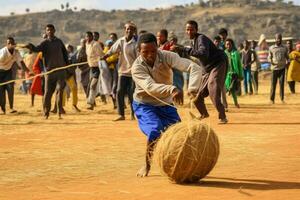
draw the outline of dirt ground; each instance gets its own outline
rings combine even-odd
[[[112,103],[103,106],[100,102],[94,111],[87,111],[83,95],[81,92],[79,106],[83,111],[77,115],[71,108],[71,100],[66,107],[67,114],[60,121],[56,115],[51,115],[49,120],[43,120],[41,112],[41,97],[37,98],[35,107],[30,107],[30,97],[19,94],[15,97],[15,107],[19,112],[15,114],[0,115],[0,200],[7,200],[57,200],[83,200],[150,199],[172,199],[176,200],[187,199],[264,199],[293,200],[300,199],[300,87],[298,86],[296,95],[291,95],[286,87],[286,104],[282,104],[278,99],[275,105],[268,105],[269,81],[262,81],[259,95],[243,96],[239,98],[241,109],[234,108],[231,97],[227,97],[230,104],[228,115],[229,123],[225,125],[217,125],[217,113],[208,99],[207,102],[211,117],[205,121],[211,125],[218,135],[220,142],[220,156],[216,166],[208,176],[197,184],[187,185],[180,185],[170,182],[167,177],[161,175],[158,167],[154,165],[149,177],[143,178],[138,178],[134,175],[143,163],[146,140],[145,136],[140,132],[136,121],[111,122],[116,116],[116,111],[112,110]],[[188,120],[188,106],[179,107],[179,112],[183,120]],[[129,113],[127,108],[127,119]]]

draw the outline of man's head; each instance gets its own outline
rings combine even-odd
[[[241,51],[245,48],[243,43],[239,43],[238,48],[239,51]]]
[[[173,33],[171,33],[170,37],[169,35],[169,41],[173,44],[171,45],[176,45],[178,42],[178,37]]]
[[[86,33],[85,38],[86,42],[88,42],[89,43],[93,41],[93,33],[89,31],[87,32]]]
[[[110,33],[109,36],[110,40],[113,40],[111,41],[116,42],[118,38],[117,34],[115,33]]]
[[[8,37],[6,42],[6,46],[8,49],[9,50],[14,50],[16,46],[16,45],[15,41],[13,37]]]
[[[219,33],[218,33],[222,40],[223,41],[225,41],[227,38],[228,37],[228,33],[227,29],[223,28],[222,27],[219,31]]]
[[[250,44],[248,40],[244,40],[243,43],[244,49],[248,50],[250,46]]]
[[[282,44],[282,35],[279,33],[278,32],[275,36],[275,42],[277,46],[278,44],[278,46]]]
[[[158,45],[162,45],[167,42],[168,36],[168,31],[165,29],[163,29],[157,32],[157,37],[156,35],[157,39]]]
[[[73,53],[74,51],[74,47],[72,45],[68,44],[67,47],[67,52],[69,53]]]
[[[251,43],[251,48],[254,49],[257,47],[257,42],[254,40],[252,40]]]
[[[54,37],[56,29],[55,31],[55,28],[53,24],[47,24],[46,27],[46,32],[47,38],[51,38],[50,39]]]
[[[235,45],[233,40],[229,38],[225,40],[225,47],[230,53],[235,47]]]
[[[198,30],[198,26],[197,22],[193,20],[190,20],[186,22],[186,33],[190,39],[194,39],[196,37]]]
[[[219,48],[221,41],[221,37],[219,36],[215,36],[213,42],[215,45],[215,46]]]
[[[98,41],[100,37],[100,36],[99,32],[93,32],[93,37],[94,41]]]
[[[124,27],[125,31],[125,37],[130,40],[136,33],[136,25],[134,23],[130,22],[126,23]]]
[[[291,40],[287,40],[286,44],[288,49],[291,50],[293,49],[293,41]]]
[[[146,62],[148,65],[153,66],[157,55],[157,50],[158,48],[156,36],[151,33],[145,33],[140,36],[138,42],[139,52],[142,57]]]

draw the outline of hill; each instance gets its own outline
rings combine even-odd
[[[212,37],[217,34],[218,29],[224,27],[228,28],[230,36],[238,42],[245,38],[250,39],[257,39],[262,32],[269,38],[273,38],[275,33],[280,32],[285,36],[289,36],[300,39],[300,33],[297,28],[300,27],[300,14],[299,10],[300,6],[297,6],[279,1],[275,2],[252,0],[212,0],[205,2],[200,0],[198,4],[194,4],[163,9],[147,10],[143,9],[135,10],[113,10],[109,12],[97,10],[87,10],[83,9],[79,11],[66,10],[62,11],[58,10],[54,10],[42,13],[33,13],[4,17],[0,17],[0,39],[4,44],[6,36],[11,35],[16,37],[17,42],[22,43],[30,42],[37,43],[41,41],[41,36],[44,30],[44,26],[49,23],[55,24],[57,31],[57,36],[63,39],[64,43],[79,44],[80,39],[87,30],[99,31],[103,40],[105,40],[110,32],[115,32],[122,36],[124,22],[131,20],[135,22],[140,30],[146,30],[155,32],[162,28],[165,28],[179,36],[181,43],[187,43],[184,26],[186,21],[190,19],[196,20],[199,24],[199,31]]]

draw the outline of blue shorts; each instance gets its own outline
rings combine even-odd
[[[150,142],[160,137],[161,133],[166,130],[169,126],[181,121],[176,108],[169,106],[155,106],[148,104],[139,103],[135,101],[134,101],[132,105],[136,116],[137,117],[139,126],[141,130],[147,137]]]

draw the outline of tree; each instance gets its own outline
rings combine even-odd
[[[77,9],[76,5],[73,9],[76,11]]]
[[[61,4],[61,10],[64,10],[64,6],[65,5]]]
[[[31,11],[29,10],[31,9],[27,8],[25,9],[26,13],[29,13]]]
[[[13,16],[16,14],[14,12],[10,12],[10,15]]]
[[[66,5],[66,10],[68,10],[70,5],[69,6],[69,2],[67,2]]]

